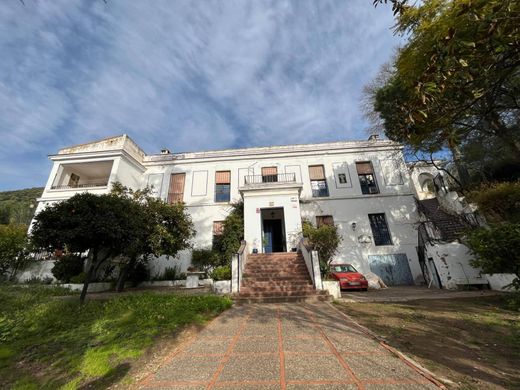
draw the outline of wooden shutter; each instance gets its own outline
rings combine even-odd
[[[231,180],[231,172],[229,171],[216,171],[215,178],[215,183],[218,184],[230,184]]]
[[[213,235],[222,235],[223,233],[224,225],[224,221],[214,221],[213,224]]]
[[[316,219],[317,228],[324,224],[327,225],[333,226],[334,225],[334,221],[332,216],[317,216]]]
[[[373,170],[371,162],[357,162],[356,165],[357,172],[360,176],[362,174],[366,174],[368,175],[373,174]]]
[[[168,198],[168,203],[174,203],[183,201],[184,188],[185,180],[185,173],[177,173],[171,175],[170,182]]]
[[[315,166],[309,166],[309,170],[310,180],[325,180],[325,174],[323,165],[317,165]]]
[[[277,167],[263,167],[262,170],[262,176],[278,175],[277,174]]]

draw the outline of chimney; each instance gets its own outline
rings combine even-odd
[[[379,139],[379,134],[371,134],[368,139],[368,141],[378,141]]]
[[[160,154],[162,155],[166,155],[171,153],[169,149],[166,148],[162,148]]]

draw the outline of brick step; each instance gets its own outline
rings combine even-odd
[[[308,275],[304,277],[305,276],[300,276],[296,277],[293,275],[286,276],[286,275],[279,276],[277,275],[270,275],[266,276],[253,276],[255,277],[248,276],[242,279],[245,281],[248,280],[263,282],[285,281],[310,281],[310,279]]]
[[[289,287],[271,288],[249,288],[246,286],[242,286],[240,289],[240,294],[253,295],[259,294],[282,295],[288,293],[292,295],[297,294],[301,295],[306,294],[313,294],[316,290],[311,286],[300,288]]]
[[[332,302],[332,296],[328,295],[303,295],[301,296],[293,296],[285,297],[287,296],[277,297],[246,297],[236,296],[232,297],[232,298],[236,304],[242,304],[265,303],[294,303],[299,302],[312,303],[325,301]]]
[[[296,260],[284,261],[280,260],[282,261],[248,261],[245,266],[263,266],[261,265],[268,266],[292,266],[305,265],[305,261]]]
[[[305,264],[298,263],[293,265],[281,264],[247,264],[245,268],[248,269],[302,269],[306,270],[307,268]]]
[[[274,257],[295,257],[302,256],[302,254],[298,252],[275,252],[271,253],[264,253],[250,254],[247,256],[253,258]]]
[[[308,271],[306,270],[295,270],[265,269],[257,270],[245,269],[244,272],[247,275],[251,275],[276,274],[297,275],[309,275]]]
[[[249,287],[267,287],[272,285],[279,286],[312,286],[312,283],[310,279],[304,280],[289,280],[267,281],[258,281],[250,279],[243,280],[244,287],[246,285]]]
[[[244,298],[253,297],[288,297],[293,296],[316,295],[328,295],[327,291],[319,290],[314,290],[310,291],[290,291],[268,292],[244,292],[240,291],[239,296]]]

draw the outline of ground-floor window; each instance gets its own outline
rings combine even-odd
[[[392,245],[392,241],[385,214],[383,213],[376,214],[368,214],[369,219],[375,245]]]

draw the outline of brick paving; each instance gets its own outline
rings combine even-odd
[[[139,389],[288,389],[292,390],[301,389],[346,389],[387,390],[410,389],[438,389],[437,386],[343,316],[328,304],[319,302],[303,304],[282,303],[278,304],[258,304],[235,306],[214,320],[196,337],[188,341],[164,361],[161,367],[138,384]]]

